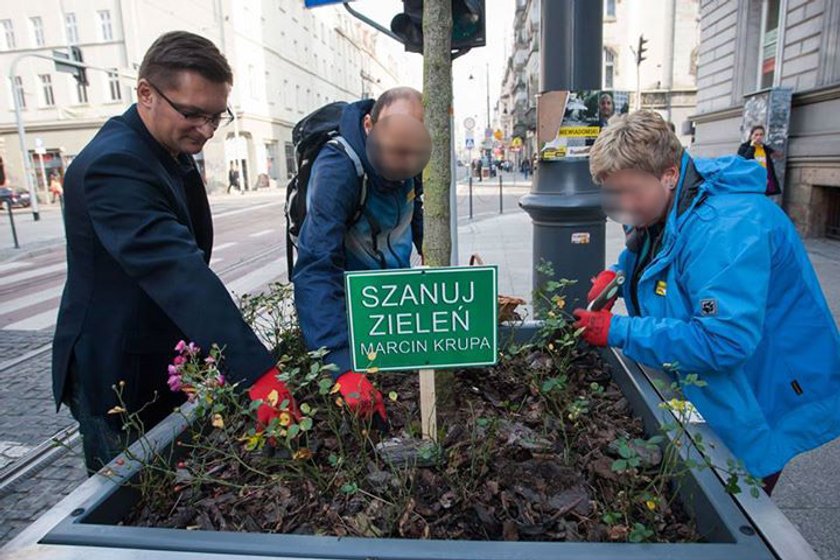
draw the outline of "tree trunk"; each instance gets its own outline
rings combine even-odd
[[[432,267],[449,266],[451,262],[451,208],[450,204],[451,162],[452,73],[451,44],[452,23],[451,0],[424,0],[423,17],[424,94],[425,122],[430,133],[432,144],[431,160],[424,171],[424,229],[423,250],[425,264]],[[454,408],[453,388],[454,378],[452,370],[438,370],[434,372],[437,395],[436,406],[438,412]]]
[[[425,264],[435,267],[451,265],[450,202],[451,162],[452,71],[451,56],[451,37],[452,23],[451,0],[425,0],[423,4],[424,107],[425,111],[425,122],[432,140],[432,152],[430,161],[424,172],[424,230],[423,249]]]

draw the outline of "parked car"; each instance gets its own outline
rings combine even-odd
[[[22,208],[29,207],[31,204],[30,194],[24,190],[20,190],[9,187],[0,187],[0,201],[4,206],[7,200],[11,200],[13,208]]]

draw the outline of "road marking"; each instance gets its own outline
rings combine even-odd
[[[264,236],[274,232],[276,230],[272,229],[266,229],[268,230],[263,230],[249,235],[249,237],[254,238],[256,238]]]
[[[224,259],[223,257],[213,257],[210,262],[209,264],[211,267],[216,264],[225,260]]]
[[[66,262],[61,262],[56,264],[18,273],[8,275],[0,278],[0,286],[4,286],[16,283],[21,281],[46,275],[59,271],[62,271],[66,269]]]
[[[262,209],[279,205],[285,204],[285,202],[281,200],[276,202],[262,203],[256,206],[249,206],[233,210],[221,212],[213,215],[214,219],[236,215],[247,212],[251,212]]]
[[[24,295],[20,297],[5,301],[0,302],[0,315],[5,315],[52,299],[58,297],[62,294],[64,287],[63,283],[61,285]]]
[[[234,246],[238,244],[238,242],[226,242],[213,247],[213,253],[224,250],[225,249]]]
[[[31,265],[31,263],[26,261],[17,261],[8,263],[0,264],[0,273],[15,269],[26,267]]]
[[[3,330],[41,330],[54,325],[57,320],[58,308],[56,307],[35,315],[33,315],[21,320],[3,327]]]
[[[246,293],[250,293],[274,280],[285,279],[286,271],[285,263],[281,259],[277,259],[238,278],[229,282],[226,282],[226,286],[230,292],[235,293],[237,297]]]

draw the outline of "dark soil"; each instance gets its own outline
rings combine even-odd
[[[391,426],[387,435],[361,424],[334,403],[335,394],[319,394],[315,383],[297,392],[298,400],[318,408],[312,428],[288,450],[282,446],[249,452],[231,434],[246,432],[249,419],[229,420],[224,431],[209,427],[210,419],[200,419],[179,467],[152,475],[142,482],[143,499],[125,521],[128,525],[237,531],[409,538],[556,541],[640,541],[679,542],[700,540],[692,523],[670,491],[651,491],[660,469],[661,452],[647,450],[639,467],[618,474],[610,468],[617,457],[615,440],[645,438],[640,421],[635,418],[597,352],[572,348],[563,359],[566,379],[546,394],[546,381],[557,375],[558,359],[549,348],[526,347],[507,354],[496,367],[459,370],[451,375],[450,403],[442,403],[438,415],[441,451],[421,450],[416,463],[398,467],[373,451],[374,444],[396,436],[416,443],[419,439],[419,394],[416,374],[380,373],[370,375],[385,395]],[[293,459],[290,454],[304,446],[313,456]],[[441,380],[438,393],[448,394]]]

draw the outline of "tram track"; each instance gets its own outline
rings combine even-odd
[[[81,444],[81,435],[75,423],[62,429],[5,466],[0,471],[0,498],[12,493],[17,484],[32,477]],[[217,276],[222,277],[265,260],[277,253],[276,258],[284,258],[285,245],[281,243],[273,243],[264,249],[228,265],[216,271]],[[36,359],[51,351],[53,345],[49,343],[27,352],[19,356],[0,363],[0,374],[32,359]]]

